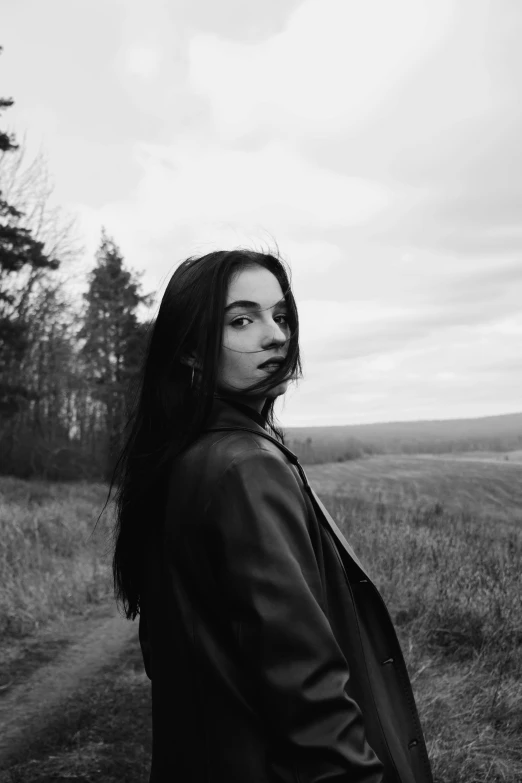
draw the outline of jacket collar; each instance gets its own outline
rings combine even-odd
[[[239,430],[249,431],[259,435],[271,441],[283,451],[291,462],[299,466],[301,473],[302,469],[295,454],[278,440],[269,434],[267,431],[257,420],[263,418],[258,415],[252,417],[251,413],[244,410],[245,406],[241,404],[237,406],[234,402],[230,402],[225,398],[215,395],[210,414],[204,429],[206,431]],[[306,479],[305,484],[309,484]]]
[[[210,417],[211,421],[217,420],[222,421],[227,420],[231,421],[233,420],[239,424],[242,422],[245,426],[249,426],[255,425],[266,431],[266,421],[262,414],[253,409],[242,402],[216,393],[214,397],[213,405]]]

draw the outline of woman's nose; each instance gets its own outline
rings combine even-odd
[[[285,326],[274,323],[267,328],[267,333],[264,340],[265,348],[271,345],[271,344],[282,345],[286,343],[288,339]]]

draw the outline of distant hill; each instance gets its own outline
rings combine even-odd
[[[479,451],[509,451],[522,448],[522,413],[500,415],[477,418],[448,420],[434,420],[351,425],[284,428],[286,443],[304,463],[312,464],[361,458],[368,454],[387,453],[436,453]]]

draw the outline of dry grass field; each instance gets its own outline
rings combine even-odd
[[[491,455],[473,456],[460,455],[378,455],[348,462],[305,466],[305,470],[318,494],[358,497],[371,502],[381,502],[390,507],[408,507],[427,508],[438,503],[448,512],[459,511],[511,524],[517,521],[522,523],[522,461],[494,459]]]
[[[107,493],[107,488],[103,484],[32,482],[10,477],[0,477],[0,638],[21,637],[58,618],[85,612],[85,608],[102,600],[109,594],[110,582],[107,538],[101,534],[91,535]]]
[[[501,460],[453,455],[432,457],[384,455],[345,463],[304,466],[310,481],[374,577],[393,616],[412,678],[437,783],[521,783],[522,775],[522,463],[516,459]],[[2,575],[0,606],[0,632],[13,638],[30,633],[58,616],[81,612],[86,606],[110,600],[106,543],[102,534],[88,539],[106,494],[102,485],[31,483],[5,478],[0,479],[0,567]],[[121,758],[129,736],[142,736],[148,720],[149,681],[143,676],[137,648],[126,663],[120,661],[117,676],[109,675],[64,710],[60,729],[45,748],[46,781],[69,772],[82,780],[91,780],[89,770],[96,770],[96,780],[109,782],[119,780],[111,759]],[[131,783],[142,781],[150,750],[150,738],[137,748],[124,778]],[[45,778],[35,777],[37,750],[32,761],[12,769],[5,780],[20,783]]]

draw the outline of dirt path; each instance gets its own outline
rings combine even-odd
[[[34,738],[43,728],[47,727],[60,712],[60,706],[91,680],[98,671],[111,664],[127,645],[137,646],[137,624],[123,619],[114,608],[107,618],[90,618],[84,622],[78,621],[71,627],[71,644],[57,654],[56,659],[36,669],[19,683],[15,682],[0,695],[0,769],[8,764],[10,759],[20,753],[29,738]]]

